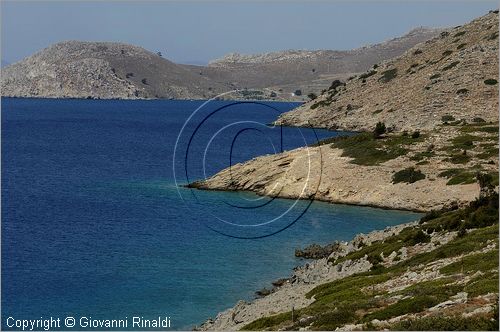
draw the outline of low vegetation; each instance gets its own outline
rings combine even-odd
[[[473,298],[490,293],[498,293],[498,194],[494,193],[479,199],[462,209],[434,211],[424,216],[418,226],[404,228],[399,234],[388,237],[383,241],[376,242],[329,263],[334,265],[350,259],[354,260],[366,257],[373,265],[371,270],[317,286],[306,295],[310,298],[314,297],[314,302],[309,306],[294,311],[292,320],[292,311],[272,316],[261,318],[245,326],[244,330],[280,329],[297,330],[306,326],[312,330],[334,330],[348,324],[362,324],[362,329],[373,330],[380,329],[403,330],[498,330],[498,304],[495,311],[466,317],[452,311],[442,311],[432,312],[428,309],[448,300],[460,292],[467,292],[470,301],[461,306],[477,303]],[[388,266],[381,264],[390,253],[399,252],[401,248],[430,243],[430,233],[456,231],[461,229],[469,229],[443,245],[437,244],[433,250],[426,251]],[[385,282],[397,278],[411,270],[418,274],[423,267],[449,258],[451,263],[443,265],[439,270],[439,274],[430,280],[417,281],[399,290],[381,287]],[[391,323],[387,320],[407,314],[405,319]],[[493,242],[497,248],[490,250],[483,250]],[[374,320],[383,321],[385,325],[380,325]]]
[[[423,141],[423,134],[416,138],[406,135],[396,134],[392,134],[382,137],[374,133],[362,133],[354,136],[338,137],[321,142],[322,144],[331,143],[333,147],[343,149],[343,156],[345,156],[353,158],[353,163],[361,165],[377,165],[386,161],[396,158],[405,154],[409,151],[407,146]],[[381,126],[377,134],[383,130]]]
[[[384,123],[380,122],[378,122],[373,132],[374,138],[379,138],[384,134],[386,133],[386,127]]]
[[[417,170],[413,167],[409,167],[407,168],[399,171],[394,174],[392,178],[394,184],[403,182],[406,183],[411,183],[409,184],[416,182],[425,178],[425,175],[419,170]]]
[[[441,122],[446,122],[455,121],[455,118],[451,115],[443,115],[441,119],[443,121]]]
[[[367,71],[367,72],[360,75],[359,74],[359,79],[365,79],[372,76],[376,74],[378,72],[375,70],[371,70]]]
[[[396,77],[397,75],[397,68],[393,68],[385,71],[381,73],[381,77],[379,79],[380,82],[386,83],[390,81]]]
[[[445,71],[446,71],[451,69],[458,65],[461,62],[457,61],[455,61],[447,65],[440,70]]]
[[[416,130],[411,136],[407,133],[397,134],[387,134],[387,129],[384,123],[378,122],[372,133],[366,132],[351,136],[342,136],[325,139],[314,145],[321,145],[330,144],[334,148],[344,149],[342,155],[353,158],[352,163],[363,165],[377,165],[386,161],[396,158],[405,154],[409,151],[408,147],[412,145],[423,141],[426,136]]]
[[[475,173],[466,169],[453,168],[442,172],[438,174],[439,177],[443,177],[449,179],[447,183],[447,185],[469,184],[477,182],[476,181]]]

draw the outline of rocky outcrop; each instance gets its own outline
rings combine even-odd
[[[276,123],[295,126],[306,126],[350,130],[367,130],[373,128],[377,122],[381,121],[395,130],[432,130],[438,125],[442,124],[443,117],[451,119],[461,119],[471,122],[475,118],[480,117],[487,121],[498,121],[498,11],[494,11],[465,25],[441,32],[439,36],[413,47],[397,58],[379,63],[363,74],[348,79],[345,85],[330,89],[317,98],[292,111],[283,114]]]
[[[286,198],[314,199],[329,202],[418,211],[427,211],[457,204],[462,205],[476,198],[480,192],[478,184],[447,185],[447,179],[436,176],[451,165],[444,163],[431,163],[419,167],[426,175],[426,179],[412,183],[392,183],[392,174],[413,163],[405,156],[389,161],[380,166],[364,166],[351,163],[351,158],[342,156],[342,150],[326,146],[302,148],[276,155],[259,157],[245,163],[234,165],[203,181],[196,182],[190,185],[196,188],[214,190],[243,190],[252,191],[258,194]]]
[[[334,251],[338,249],[340,243],[334,243],[323,246],[317,244],[312,244],[308,246],[303,249],[295,249],[295,257],[299,257],[309,259],[318,259],[328,257]]]

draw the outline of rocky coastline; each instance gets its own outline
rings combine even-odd
[[[489,193],[464,208],[429,213],[417,221],[394,226],[364,234],[358,234],[349,242],[335,242],[324,247],[313,245],[298,254],[311,253],[317,258],[293,269],[291,276],[272,282],[272,288],[257,291],[258,298],[250,302],[243,301],[209,319],[194,330],[352,330],[409,329],[435,322],[464,329],[474,326],[489,330],[499,325],[494,313],[498,304],[498,194],[491,189]],[[350,294],[358,287],[359,297],[350,295],[343,297],[343,292]],[[336,315],[341,308],[348,308],[345,317]],[[478,217],[477,212],[491,209],[488,213]],[[328,297],[328,301],[323,303],[323,296]],[[354,313],[356,306],[363,308]],[[335,318],[324,321],[330,315]],[[332,292],[333,298],[328,296],[328,292]],[[331,301],[340,301],[337,305]]]
[[[335,266],[328,263],[329,258],[337,259],[374,242],[382,240],[395,234],[399,234],[403,229],[417,224],[417,221],[389,227],[383,230],[375,231],[365,234],[358,234],[349,242],[337,242],[327,245],[335,248],[329,256],[318,259],[314,259],[300,266],[295,267],[291,275],[274,282],[272,290],[264,296],[260,295],[256,292],[257,297],[253,302],[240,301],[233,307],[218,314],[214,319],[210,318],[193,330],[237,330],[254,320],[267,315],[271,315],[290,310],[304,307],[312,303],[315,299],[308,299],[304,296],[317,285],[323,283],[343,278],[354,274],[368,271],[373,265],[365,258],[355,262],[350,260]]]

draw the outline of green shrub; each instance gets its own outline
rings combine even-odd
[[[420,136],[420,132],[418,131],[414,131],[411,136],[413,138],[419,138]]]
[[[451,115],[443,115],[441,119],[443,123],[444,122],[448,122],[453,121],[456,119]]]
[[[465,286],[464,291],[468,292],[470,297],[475,297],[480,295],[484,295],[490,293],[499,293],[499,285],[498,272],[489,272],[484,275],[474,278],[469,284]],[[498,255],[498,251],[496,251],[497,257],[494,257],[492,262],[496,263],[496,270],[498,270]],[[495,317],[498,318],[498,311]]]
[[[459,50],[463,48],[468,44],[465,43],[463,43],[457,46],[457,50]]]
[[[309,100],[313,100],[317,98],[317,95],[314,93],[309,93],[307,96],[311,99]]]
[[[431,237],[420,229],[408,235],[404,242],[407,244],[413,246],[420,243],[429,243],[431,239]]]
[[[397,75],[397,68],[393,68],[385,71],[381,73],[381,77],[379,79],[380,82],[386,83],[390,81],[396,77]]]
[[[495,79],[486,79],[485,81],[484,79],[484,84],[489,85],[494,85],[498,84],[498,81]]]
[[[449,179],[447,183],[447,185],[469,184],[477,182],[476,181],[475,175],[473,172],[469,172],[461,169],[453,169],[451,170],[445,171],[439,174],[438,176],[445,177]]]
[[[445,57],[450,55],[454,52],[450,50],[447,50],[443,52],[442,55],[444,57]]]
[[[467,32],[465,31],[461,31],[457,33],[453,36],[455,37],[459,37],[465,34]]]
[[[407,168],[399,171],[394,174],[392,178],[394,184],[402,182],[409,183],[413,183],[417,181],[421,180],[425,178],[425,175],[419,170],[415,170],[414,167],[409,167]]]
[[[409,331],[469,331],[473,330],[486,331],[490,330],[494,331],[498,331],[498,320],[491,320],[485,317],[472,317],[466,318],[459,316],[450,317],[436,316],[429,316],[431,317],[416,318],[403,320],[391,326],[389,330],[402,331],[408,330]]]
[[[375,127],[373,131],[373,134],[374,138],[380,138],[386,131],[386,127],[384,123],[380,122],[378,122]]]
[[[484,123],[486,122],[483,118],[479,117],[476,117],[471,120],[475,123]],[[489,84],[487,83],[486,82],[485,80],[485,83],[486,84]]]
[[[471,158],[468,154],[464,153],[460,153],[462,154],[455,154],[444,160],[455,164],[465,164],[469,162]],[[465,153],[465,150],[464,151]]]
[[[440,211],[431,211],[421,218],[420,223],[423,230],[430,231],[440,231],[444,230],[449,231],[455,231],[461,228],[469,229],[474,228],[486,228],[491,225],[498,224],[498,193],[492,193],[492,194],[479,198],[472,202],[467,207],[457,210],[444,209]],[[472,233],[467,236],[470,237]]]
[[[461,132],[469,133],[472,132],[480,132],[493,133],[498,134],[499,130],[499,126],[487,126],[484,124],[473,124],[475,125],[470,125],[462,126],[460,129]],[[492,137],[486,137],[470,136],[473,137],[475,141],[484,140],[492,140],[496,141],[499,139]]]
[[[429,79],[431,80],[436,79],[442,76],[440,75],[442,74],[437,73],[435,74],[432,75],[432,77],[431,75]]]
[[[461,62],[457,61],[454,61],[456,62],[453,62],[447,65],[440,70],[445,71],[446,71],[453,68]]]
[[[453,149],[463,149],[465,150],[474,147],[474,141],[475,141],[477,137],[472,135],[466,134],[455,137],[451,141],[453,145]]]
[[[434,156],[435,154],[431,149],[430,151],[420,152],[416,153],[414,156],[410,157],[410,160],[415,161],[421,161],[425,159],[426,158],[430,158]]]
[[[332,143],[332,148],[338,148],[343,150],[342,156],[349,157],[355,159],[351,162],[360,165],[376,165],[408,153],[407,145],[411,145],[423,141],[425,135],[422,135],[418,138],[414,139],[408,137],[393,135],[388,135],[383,138],[375,139],[373,133],[363,133],[359,135],[330,138],[319,143],[321,144]]]
[[[342,326],[356,318],[354,311],[348,307],[341,307],[335,309],[332,311],[323,313],[314,321],[313,325],[315,329],[326,330],[324,331],[330,330],[334,330],[338,327]]]
[[[328,89],[329,90],[338,90],[336,89],[340,86],[344,86],[345,84],[345,83],[339,80],[334,80]]]
[[[366,321],[370,321],[374,319],[382,320],[386,320],[395,317],[410,313],[415,313],[420,312],[426,309],[435,306],[440,302],[435,296],[426,295],[422,296],[418,296],[401,300],[394,304],[388,306],[383,309],[370,314],[364,317]]]
[[[371,264],[375,266],[379,264],[383,261],[382,257],[379,255],[381,254],[371,253],[367,255],[367,259]]]
[[[378,72],[375,70],[369,70],[368,72],[364,73],[359,76],[359,79],[365,79],[376,74]]]
[[[440,269],[440,273],[448,275],[471,272],[481,271],[483,272],[492,270],[497,268],[499,263],[498,260],[499,251],[498,250],[492,250],[485,253],[474,254],[464,257],[460,260],[445,266]],[[498,293],[498,286],[497,291]]]
[[[242,330],[246,330],[253,331],[262,330],[279,324],[285,321],[290,320],[291,320],[291,312],[286,312],[284,313],[278,314],[273,316],[265,317],[256,320],[242,327]]]
[[[469,90],[465,88],[460,88],[462,89],[458,89],[456,92],[456,94],[466,94],[470,91]]]

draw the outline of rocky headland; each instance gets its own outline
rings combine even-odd
[[[462,206],[479,196],[480,187],[475,178],[477,172],[489,173],[498,180],[498,12],[492,12],[463,26],[442,32],[440,36],[416,46],[400,57],[380,64],[370,71],[345,83],[335,81],[330,89],[314,100],[281,116],[277,121],[277,125],[308,126],[336,129],[365,131],[359,135],[322,141],[317,145],[256,158],[224,170],[209,178],[193,183],[192,187],[217,190],[248,190],[264,195],[292,198],[311,198],[336,203],[376,206],[386,208],[426,211],[455,205]]]

